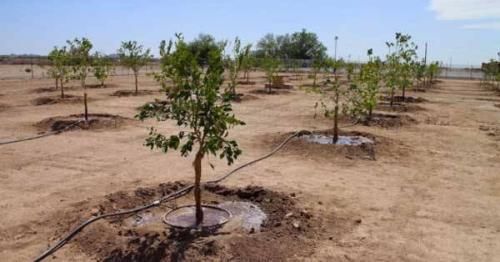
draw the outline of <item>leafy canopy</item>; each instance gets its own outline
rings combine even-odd
[[[73,40],[68,40],[67,42],[69,46],[70,63],[73,69],[74,76],[78,79],[84,81],[89,71],[89,67],[91,66],[91,60],[90,51],[93,46],[91,42],[86,38],[76,38]]]
[[[146,65],[151,58],[150,49],[146,49],[141,45],[136,42],[138,41],[129,41],[125,42],[122,42],[121,46],[118,50],[118,54],[121,62],[123,66],[129,68],[136,73],[138,72],[140,68]]]
[[[159,74],[173,81],[173,86],[167,91],[168,103],[152,103],[144,105],[137,117],[140,119],[155,118],[159,121],[174,120],[178,126],[188,129],[172,135],[165,135],[152,128],[146,141],[146,145],[152,149],[157,148],[166,153],[169,149],[180,150],[182,156],[186,156],[192,151],[194,146],[198,145],[198,155],[210,154],[225,158],[230,165],[241,153],[237,142],[228,138],[229,129],[235,126],[245,124],[234,116],[230,102],[223,98],[228,95],[226,91],[222,89],[224,67],[223,54],[224,46],[222,45],[209,52],[206,67],[199,64],[198,53],[193,53],[181,35],[177,35],[177,39],[174,45],[175,51],[171,52],[170,48],[163,49],[162,70]]]
[[[257,44],[257,48],[256,53],[257,57],[270,57],[284,59],[322,59],[326,58],[326,48],[320,41],[316,34],[303,29],[302,31],[291,34],[280,35],[266,34]]]

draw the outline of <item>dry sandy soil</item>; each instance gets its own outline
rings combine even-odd
[[[268,190],[292,196],[297,210],[305,210],[313,217],[308,228],[296,233],[304,247],[304,252],[293,252],[288,255],[261,257],[270,260],[345,261],[500,261],[500,117],[500,96],[481,89],[476,81],[444,80],[425,93],[410,93],[429,100],[418,104],[419,109],[401,113],[415,119],[394,127],[368,126],[349,126],[343,131],[356,131],[370,134],[378,141],[365,158],[362,153],[350,149],[340,150],[293,141],[275,156],[243,170],[223,183],[229,187],[260,186]],[[0,146],[0,261],[28,261],[34,258],[74,225],[67,221],[77,222],[73,216],[91,217],[91,207],[110,198],[109,194],[121,191],[134,192],[138,187],[154,188],[163,183],[192,179],[191,158],[184,159],[177,153],[164,154],[151,151],[142,145],[147,134],[147,127],[158,123],[127,120],[126,124],[93,130],[75,130],[35,140]],[[231,134],[239,141],[244,152],[236,165],[252,160],[268,152],[288,134],[301,129],[326,130],[331,126],[328,120],[313,117],[315,96],[296,89],[274,95],[252,94],[252,98],[235,104],[236,114],[248,124],[234,129]],[[49,117],[81,114],[83,107],[78,103],[60,103],[35,106],[31,101],[42,96],[56,96],[57,92],[35,92],[54,85],[51,80],[2,80],[0,86],[0,142],[30,136],[42,131],[36,124]],[[157,93],[123,97],[111,96],[116,90],[133,90],[132,77],[113,77],[110,87],[89,89],[90,113],[107,113],[133,119],[137,107],[162,95]],[[57,252],[49,261],[93,261],[105,258],[98,255],[103,250],[84,250],[83,236],[74,240]],[[251,241],[240,254],[247,257],[228,257],[229,246],[249,239],[242,236],[232,239],[221,239],[221,251],[199,260],[258,260],[263,243]],[[216,168],[211,170],[207,160],[204,164],[204,179],[211,179],[231,169],[222,162],[210,157]],[[241,85],[239,90],[246,94],[263,86],[262,74],[254,74],[255,85]],[[155,91],[159,88],[152,78],[143,76],[140,80],[141,89]],[[292,236],[294,231],[285,231],[288,237],[282,244],[300,250]],[[81,233],[86,237],[99,231],[105,224],[92,225]],[[76,96],[83,95],[74,82],[66,93]],[[164,124],[160,127],[167,132],[176,130],[172,124]],[[296,87],[300,81],[291,81]]]

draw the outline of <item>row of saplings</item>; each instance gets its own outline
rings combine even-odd
[[[201,201],[201,186],[202,159],[209,154],[226,159],[229,165],[242,153],[236,141],[228,138],[228,129],[245,123],[236,118],[232,111],[231,98],[235,95],[234,85],[223,89],[225,67],[224,44],[211,51],[205,64],[200,64],[195,53],[191,51],[181,35],[177,35],[177,40],[166,45],[164,41],[160,47],[161,61],[161,70],[156,76],[167,95],[168,103],[148,103],[142,107],[137,117],[142,120],[152,118],[161,121],[172,120],[184,129],[175,134],[165,135],[152,127],[145,144],[152,149],[159,149],[165,152],[172,150],[180,150],[182,156],[186,156],[194,150],[195,156],[193,164],[195,172],[194,194],[196,205],[196,224],[201,225],[203,218],[203,211]],[[338,115],[343,112],[358,115],[363,115],[369,120],[377,103],[380,87],[383,81],[390,90],[393,98],[395,88],[401,88],[403,95],[407,88],[411,88],[416,76],[412,62],[416,57],[416,46],[410,42],[410,36],[397,34],[395,44],[396,50],[388,56],[388,61],[383,62],[369,51],[369,61],[360,68],[359,72],[346,68],[348,81],[347,85],[341,83],[339,75],[334,74],[332,79],[328,78],[325,83],[311,90],[322,95],[322,100],[316,104],[322,106],[327,117],[332,117],[334,122],[334,143],[338,138]],[[331,64],[337,70],[346,65],[339,60]],[[432,82],[435,71],[429,74],[428,81]],[[166,78],[173,82],[167,84]],[[235,46],[239,48],[239,41]]]
[[[369,125],[372,120],[373,112],[379,102],[383,88],[390,95],[384,98],[390,101],[391,110],[398,103],[404,104],[408,99],[405,92],[417,85],[427,87],[434,83],[439,69],[438,63],[432,63],[428,65],[422,61],[418,61],[417,52],[417,47],[411,40],[411,36],[397,33],[394,42],[387,42],[388,47],[393,47],[393,51],[386,56],[386,60],[382,61],[379,57],[373,56],[373,49],[367,51],[368,61],[357,68],[355,64],[333,59],[324,59],[321,63],[321,69],[327,72],[335,72],[326,74],[326,81],[317,85],[316,74],[322,70],[314,69],[312,73],[313,85],[308,90],[321,95],[321,99],[315,106],[323,108],[324,116],[333,119],[333,144],[337,143],[339,134],[338,121],[340,114],[345,115],[365,124]],[[341,81],[341,76],[336,72],[344,72],[346,82]],[[401,96],[395,96],[397,90],[402,92]],[[314,61],[313,65],[318,63]]]
[[[137,117],[142,120],[153,117],[159,121],[173,120],[178,125],[183,127],[183,131],[170,135],[164,135],[152,127],[145,144],[152,149],[160,149],[164,152],[171,150],[180,150],[182,156],[186,156],[194,150],[196,155],[193,164],[195,171],[194,191],[196,206],[196,224],[200,226],[204,218],[201,202],[201,186],[202,159],[209,154],[226,159],[229,165],[242,153],[236,141],[228,138],[229,129],[238,125],[245,125],[232,112],[231,102],[235,99],[238,74],[250,55],[250,45],[242,47],[240,41],[236,39],[231,59],[224,55],[225,44],[221,44],[210,50],[205,60],[200,63],[199,54],[193,51],[180,35],[176,35],[176,41],[167,43],[163,41],[160,46],[161,66],[155,77],[160,84],[167,97],[167,103],[148,103],[142,107]],[[330,60],[327,64],[335,72],[346,71],[347,84],[341,82],[340,75],[335,73],[323,83],[309,90],[322,95],[322,99],[315,105],[324,109],[325,116],[333,119],[334,130],[333,143],[338,141],[338,119],[340,114],[348,114],[369,121],[377,104],[382,83],[389,89],[392,107],[396,88],[403,91],[403,103],[406,90],[419,80],[419,74],[423,72],[424,80],[431,84],[436,73],[434,64],[426,67],[421,71],[421,64],[416,63],[416,46],[410,41],[412,37],[398,33],[394,43],[387,44],[394,48],[385,61],[373,56],[372,51],[368,51],[369,61],[357,69],[351,64],[344,63],[340,60]],[[55,48],[50,55],[53,65],[52,71],[61,89],[69,68],[71,77],[80,80],[84,91],[85,121],[88,121],[85,82],[88,73],[92,71],[100,76],[107,75],[110,63],[102,59],[99,54],[89,55],[93,45],[87,38],[68,41],[69,47]],[[136,92],[138,71],[150,57],[149,50],[145,50],[135,42],[123,42],[119,52],[121,62],[133,70],[136,80]],[[270,82],[276,75],[278,63],[272,59],[267,59],[265,68]],[[225,71],[229,71],[229,85],[223,88]]]
[[[60,48],[56,47],[50,52],[48,57],[52,65],[48,72],[51,77],[55,80],[55,87],[60,90],[61,99],[65,99],[64,84],[71,80],[79,80],[84,94],[84,101],[85,121],[88,121],[87,92],[86,78],[92,73],[100,82],[102,87],[104,87],[105,82],[113,71],[113,61],[108,57],[98,52],[91,53],[93,46],[90,40],[83,38],[77,39],[67,41],[68,46],[64,46]],[[123,42],[118,51],[120,62],[123,66],[132,70],[135,81],[135,94],[138,94],[138,80],[139,70],[148,63],[151,58],[149,49],[145,50],[141,45],[134,41]]]

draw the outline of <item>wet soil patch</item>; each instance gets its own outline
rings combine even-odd
[[[394,102],[392,107],[391,108],[390,102],[381,102],[377,104],[376,109],[377,110],[395,112],[410,112],[423,111],[426,109],[422,107],[417,105],[411,104],[395,103]]]
[[[363,144],[372,144],[375,142],[370,139],[362,136],[353,135],[355,136],[349,135],[339,135],[337,140],[338,141],[334,142],[334,137],[331,135],[315,134],[305,134],[299,137],[307,142],[328,145],[337,145],[356,146],[360,146]]]
[[[122,97],[137,96],[141,96],[158,94],[159,92],[160,91],[144,90],[139,90],[136,94],[135,90],[119,90],[109,95],[112,96]]]
[[[66,104],[83,103],[83,96],[65,95],[64,99],[60,96],[42,97],[40,97],[33,100],[32,99],[32,104],[36,106],[44,105],[59,104]]]
[[[115,129],[123,126],[134,121],[131,119],[127,118],[116,115],[106,114],[88,114],[89,118],[87,122],[84,121],[84,114],[76,114],[74,115],[65,116],[46,118],[48,119],[43,120],[35,125],[40,131],[58,131],[78,129],[90,130],[107,129]]]
[[[299,207],[297,200],[288,194],[272,191],[256,186],[241,188],[230,188],[219,185],[209,185],[203,191],[203,201],[208,204],[216,204],[228,201],[245,201],[257,206],[268,215],[259,231],[249,232],[238,231],[232,228],[230,222],[221,227],[208,230],[185,230],[169,227],[160,221],[152,221],[138,225],[131,225],[127,221],[145,216],[149,213],[158,214],[165,213],[171,207],[193,202],[191,193],[167,204],[138,214],[108,218],[100,221],[86,228],[71,242],[72,252],[82,252],[99,261],[258,261],[266,260],[283,261],[290,257],[307,257],[313,253],[316,239],[328,237],[323,235],[324,230],[323,219],[336,220],[334,241],[339,241],[344,234],[351,231],[358,224],[351,218],[338,217],[332,214],[324,214],[320,216]],[[65,212],[58,212],[57,219],[47,221],[56,221],[57,236],[63,234],[90,216],[130,208],[149,203],[165,195],[173,192],[185,186],[185,182],[164,183],[156,187],[140,188],[132,192],[119,191],[108,195],[103,199],[78,203]]]
[[[377,126],[385,128],[398,128],[404,126],[415,124],[417,123],[417,120],[407,115],[401,114],[392,114],[374,113],[370,119],[366,117],[360,120],[360,123],[366,126]]]
[[[294,138],[289,142],[283,150],[285,154],[290,154],[298,156],[302,158],[305,157],[321,161],[325,160],[330,161],[337,159],[345,159],[376,160],[380,148],[387,146],[386,139],[378,137],[368,133],[353,131],[344,131],[340,130],[339,134],[340,136],[363,137],[372,141],[374,143],[361,143],[358,145],[343,145],[328,143],[327,145],[309,141],[301,137]],[[291,135],[291,133],[273,135],[265,139],[265,143],[274,147],[280,144],[283,140]],[[315,131],[311,133],[306,133],[303,135],[311,135],[311,134],[329,137],[333,137],[333,130],[329,130],[319,131]]]
[[[428,102],[428,100],[420,97],[406,96],[405,95],[404,100],[402,96],[394,96],[394,102],[401,103],[403,102],[408,103],[419,103]],[[391,101],[391,97],[389,96],[385,96],[381,98],[383,99],[381,100],[387,101]]]

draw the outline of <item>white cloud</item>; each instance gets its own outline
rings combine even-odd
[[[430,8],[437,13],[438,19],[443,20],[460,20],[479,19],[496,18],[500,18],[500,0],[431,0]]]
[[[460,28],[464,29],[493,29],[500,30],[500,22],[492,22],[490,23],[477,23],[473,24],[465,25]]]

